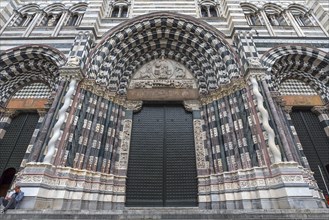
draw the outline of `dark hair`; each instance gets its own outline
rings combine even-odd
[[[17,186],[16,184],[15,189],[20,189],[21,188],[18,184]]]

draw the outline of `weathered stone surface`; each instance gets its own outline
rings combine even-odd
[[[154,88],[150,89],[132,89],[128,90],[127,98],[130,100],[139,100],[152,101],[150,100],[159,101],[172,101],[189,100],[193,100],[198,99],[199,95],[197,90],[195,89],[186,89],[166,88]]]
[[[318,209],[314,210],[310,209],[300,210],[301,209],[281,210],[202,210],[195,208],[147,208],[141,209],[127,208],[123,210],[103,211],[90,211],[86,210],[76,211],[34,211],[8,210],[7,214],[0,215],[0,219],[27,219],[25,220],[34,219],[119,219],[169,219],[224,219],[228,220],[233,219],[241,219],[245,220],[252,219],[264,219],[268,220],[287,219],[309,219],[316,220],[328,219],[329,213],[329,209]]]

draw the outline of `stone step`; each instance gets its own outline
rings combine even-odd
[[[261,219],[271,220],[292,219],[296,219],[329,220],[329,209],[303,210],[295,210],[291,209],[287,210],[201,210],[197,208],[127,208],[123,210],[99,211],[90,211],[86,210],[76,211],[61,211],[41,210],[37,211],[27,210],[9,210],[4,214],[0,214],[0,219],[22,219],[26,220],[35,219],[116,219],[118,220],[129,219],[133,220],[138,219],[204,219],[227,219],[225,220],[236,219],[250,220]]]

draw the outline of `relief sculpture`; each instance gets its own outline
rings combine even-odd
[[[140,68],[134,75],[130,83],[129,88],[134,89],[164,88],[177,88],[182,89],[193,88],[197,88],[194,78],[190,72],[182,65],[172,60],[161,58],[162,59],[157,59],[150,62]]]

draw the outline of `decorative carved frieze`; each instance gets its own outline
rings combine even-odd
[[[204,169],[209,167],[209,166],[208,162],[205,161],[205,157],[204,140],[202,128],[202,120],[200,119],[195,119],[193,120],[194,132],[195,147],[196,155],[197,169]]]
[[[203,104],[207,104],[212,102],[221,98],[229,95],[244,88],[246,88],[247,85],[244,79],[240,78],[241,79],[232,80],[232,82],[224,86],[222,86],[217,90],[209,95],[201,98],[201,103]]]
[[[128,159],[130,144],[131,137],[132,121],[131,119],[125,119],[123,122],[123,129],[121,139],[120,153],[119,164],[119,169],[127,169]]]
[[[80,85],[80,89],[81,88],[91,92],[92,93],[111,101],[115,103],[120,105],[124,105],[126,101],[126,97],[117,95],[116,92],[110,91],[101,86],[97,84],[96,84],[95,80],[83,80]]]

